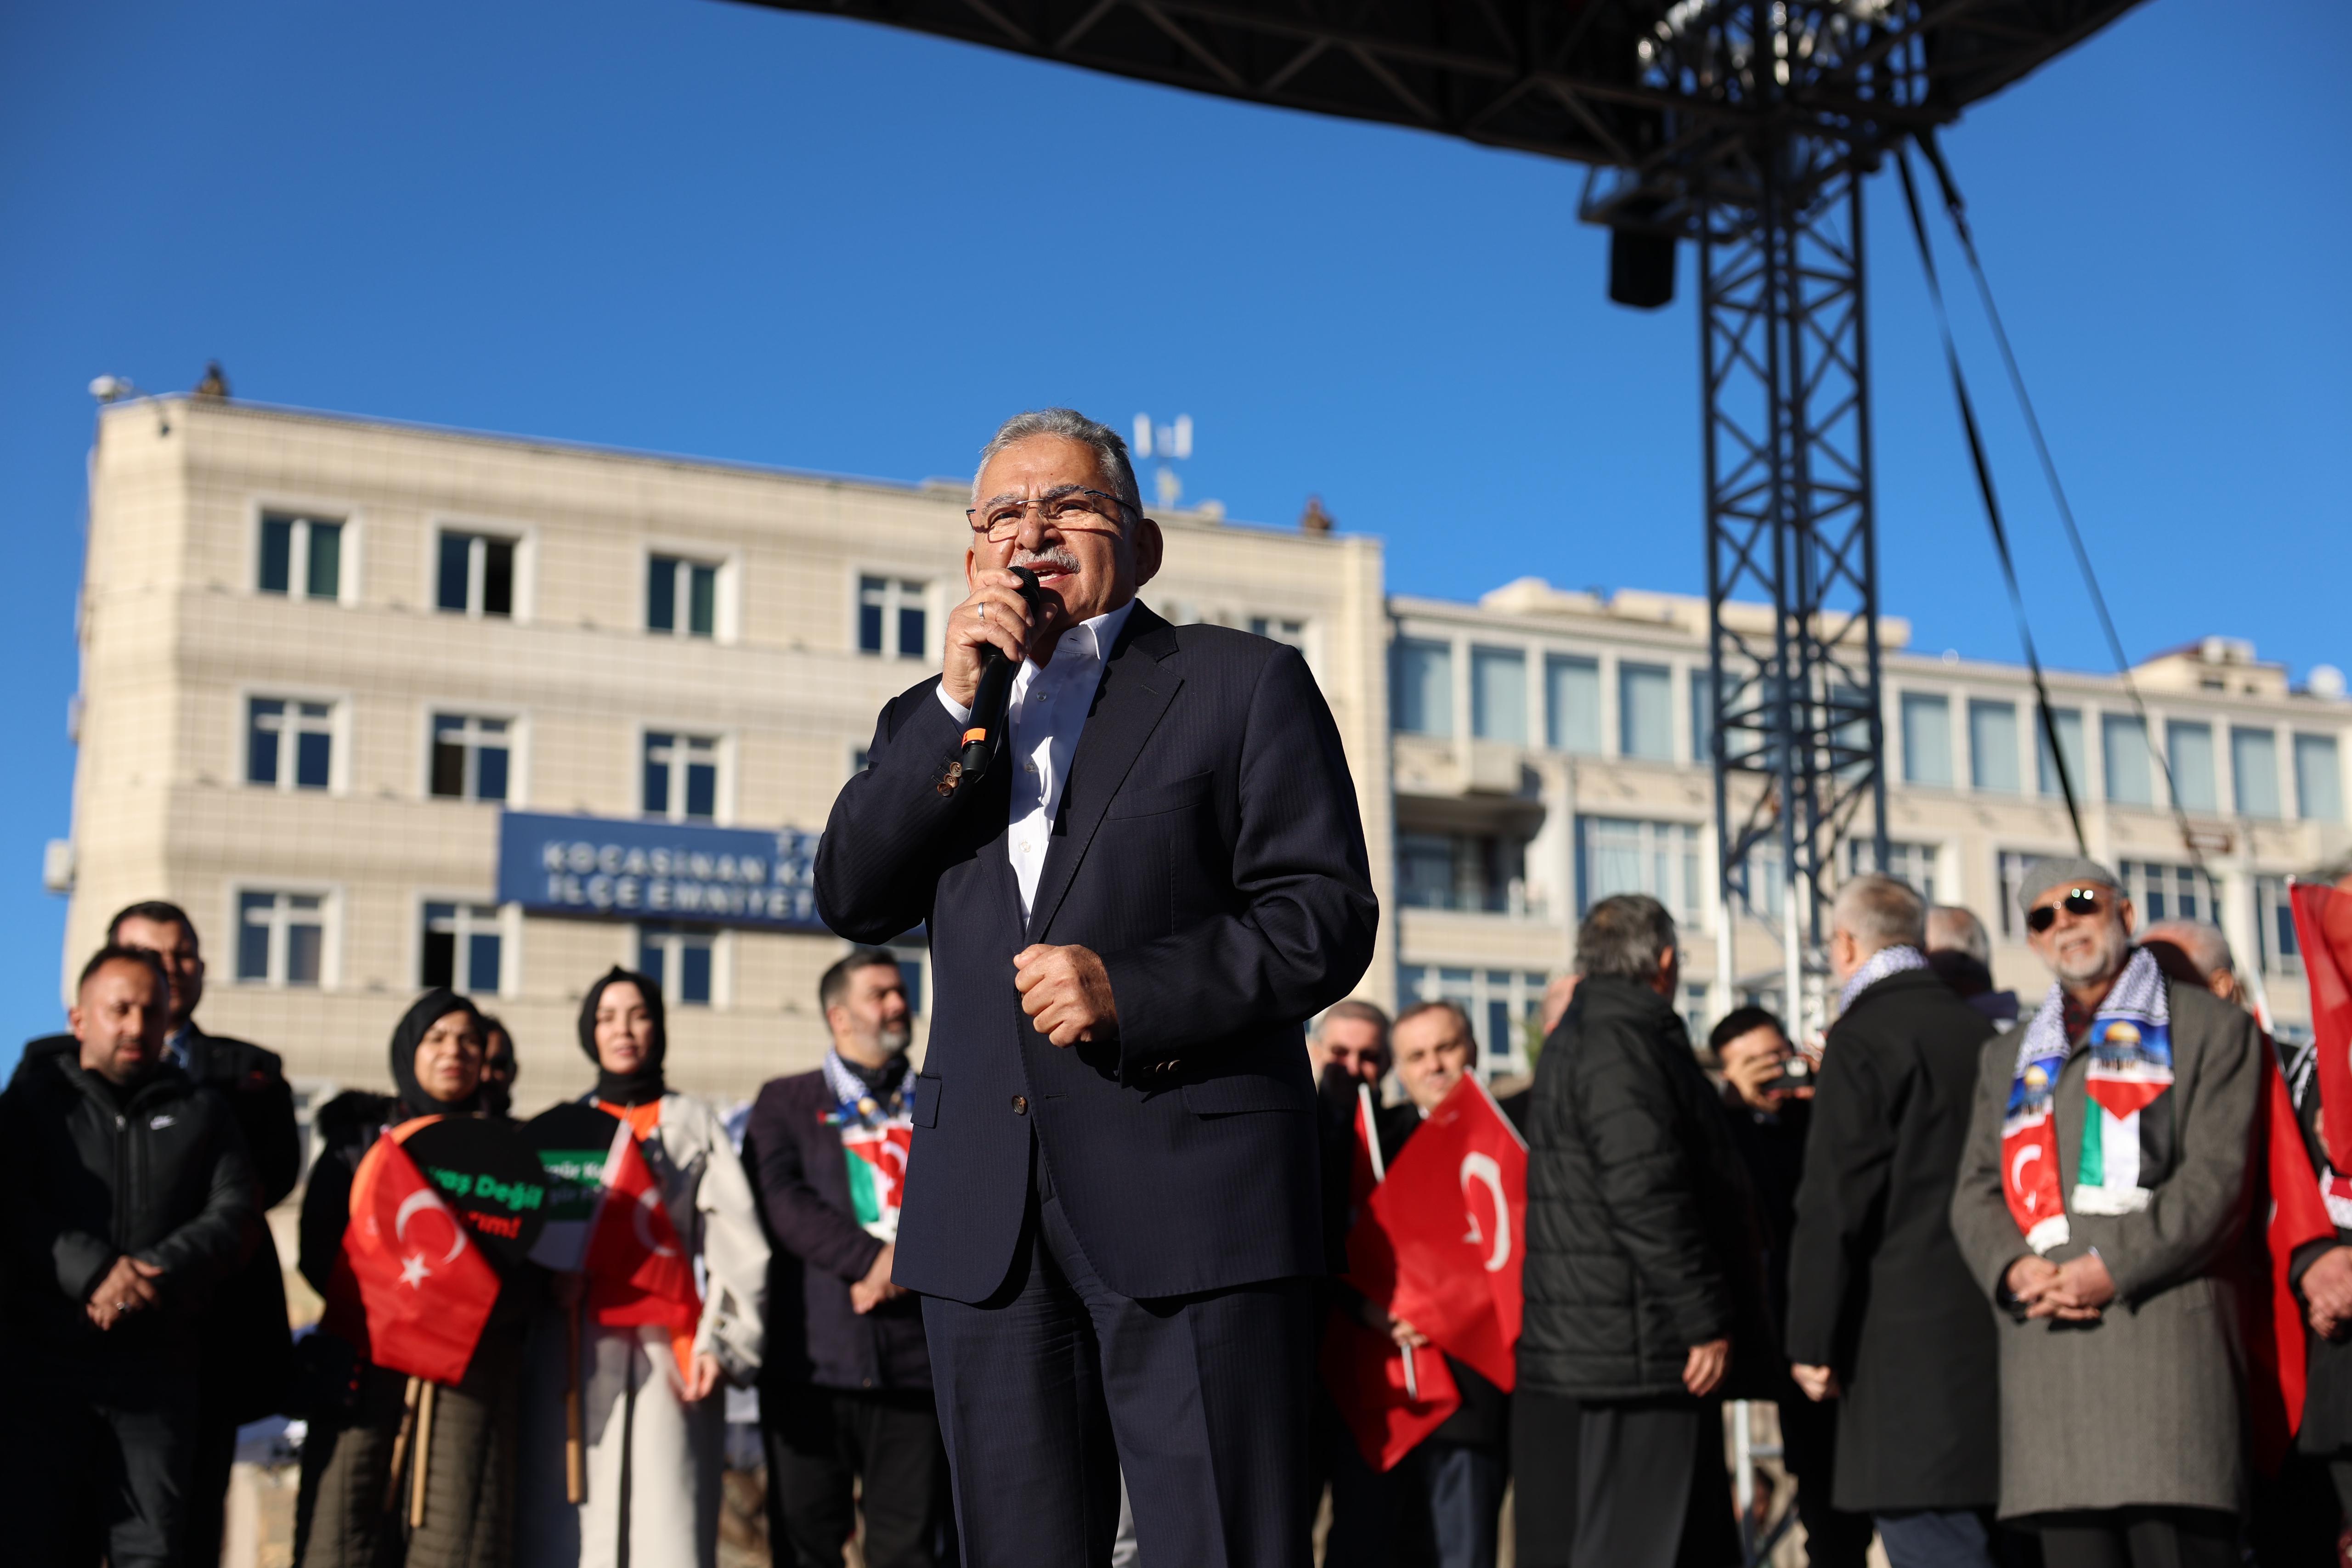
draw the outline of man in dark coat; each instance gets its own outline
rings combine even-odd
[[[912,1095],[908,999],[896,958],[885,949],[860,947],[830,967],[820,981],[818,998],[835,1044],[819,1071],[773,1080],[761,1089],[747,1122],[742,1151],[771,1248],[760,1413],[767,1458],[770,1540],[779,1561],[807,1568],[837,1563],[859,1511],[866,1520],[864,1559],[873,1568],[929,1568],[950,1560],[948,1479],[919,1302],[890,1280]]]
[[[83,970],[70,1017],[77,1051],[42,1053],[0,1098],[0,1180],[5,1183],[7,1317],[15,1355],[0,1489],[13,1560],[43,1564],[95,1561],[101,1548],[115,1568],[160,1568],[198,1559],[186,1555],[186,1517],[198,1426],[200,1325],[205,1303],[248,1256],[260,1228],[252,1173],[228,1108],[161,1058],[170,1018],[170,988],[161,962],[147,949],[107,946]]]
[[[194,1474],[186,1504],[190,1561],[210,1562],[218,1557],[238,1426],[278,1412],[284,1402],[292,1358],[281,1262],[265,1224],[249,1258],[236,1277],[215,1292],[199,1329],[200,1411]],[[150,899],[120,910],[109,925],[108,943],[153,951],[162,961],[172,988],[171,1019],[163,1057],[202,1088],[221,1097],[242,1134],[263,1212],[290,1195],[301,1175],[301,1148],[291,1093],[278,1054],[247,1041],[206,1033],[193,1017],[204,996],[206,970],[195,928],[180,905]],[[24,1061],[78,1049],[70,1034],[42,1038],[26,1045]]]
[[[1525,1306],[1511,1444],[1517,1488],[1517,1562],[1527,1568],[1724,1568],[1741,1560],[1723,1455],[1718,1394],[1737,1355],[1761,1359],[1773,1354],[1754,1196],[1725,1117],[1672,1003],[1678,986],[1678,938],[1671,915],[1648,895],[1619,894],[1596,903],[1578,929],[1575,997],[1539,1059],[1530,1110]]]
[[[1292,1565],[1306,1555],[1312,1278],[1327,1266],[1304,1021],[1347,993],[1369,965],[1378,917],[1352,778],[1329,710],[1297,650],[1220,626],[1171,626],[1134,597],[1162,553],[1118,434],[1066,409],[1009,420],[985,449],[970,518],[969,598],[946,617],[944,668],[886,706],[862,770],[837,799],[816,860],[815,899],[829,925],[853,941],[881,942],[922,925],[929,937],[940,1019],[917,1083],[911,1166],[892,1278],[921,1295],[964,1552],[971,1568],[1097,1559],[1108,1552],[1123,1468],[1145,1562]],[[988,648],[1018,664],[1003,719],[973,712]],[[963,778],[965,745],[988,747],[982,777]],[[1036,575],[1034,611],[1013,567]]]
[[[1786,1344],[1797,1382],[1812,1399],[1838,1401],[1834,1503],[1839,1510],[1874,1515],[1893,1568],[1991,1568],[1990,1518],[2000,1494],[1998,1354],[1993,1322],[1949,1227],[1948,1211],[1981,1055],[1994,1026],[1937,977],[1925,955],[1926,904],[1896,879],[1872,873],[1846,882],[1833,904],[1829,957],[1841,990],[1838,1019],[1827,1034],[1790,1249]]]

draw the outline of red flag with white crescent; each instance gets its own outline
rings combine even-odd
[[[445,1202],[402,1146],[408,1136],[439,1118],[420,1118],[393,1129],[371,1146],[355,1173],[350,1205],[351,1217],[331,1280],[320,1329],[350,1343],[363,1360],[448,1385],[461,1382],[499,1294],[501,1281],[455,1210]]]
[[[583,1265],[588,1281],[587,1306],[595,1322],[609,1326],[667,1326],[684,1374],[702,1308],[692,1264],[665,1207],[662,1193],[627,1122],[621,1121],[604,1169],[604,1189],[590,1230]]]

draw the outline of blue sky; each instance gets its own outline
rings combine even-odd
[[[1243,518],[1287,524],[1315,491],[1345,527],[1385,537],[1391,589],[1465,598],[1527,572],[1569,586],[1701,587],[1696,331],[1688,254],[1678,303],[1647,315],[1605,302],[1603,236],[1574,221],[1582,170],[1415,134],[1203,99],[878,28],[698,0],[325,6],[278,0],[0,8],[0,501],[17,591],[3,624],[11,766],[0,771],[0,1046],[55,1025],[62,904],[38,888],[41,842],[68,831],[73,752],[65,736],[93,375],[183,390],[217,356],[241,395],[276,402],[896,478],[961,473],[992,423],[1016,407],[1067,402],[1122,424],[1138,410],[1193,415],[1200,434],[1186,484]],[[2266,5],[2258,29],[2228,0],[2151,0],[2081,49],[1969,116],[1947,142],[2072,493],[2134,656],[2210,632],[2243,635],[2295,669],[2352,660],[2336,611],[2352,549],[2334,450],[2346,441],[2352,308],[2342,287],[2352,106],[2335,72],[2352,48],[2352,10],[2319,0]],[[1869,191],[1883,606],[1913,620],[1917,646],[2016,656],[1895,189],[1883,178]],[[1962,324],[2046,657],[2089,669],[2107,661],[1967,298]]]

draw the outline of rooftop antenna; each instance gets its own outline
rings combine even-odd
[[[1135,456],[1149,458],[1156,454],[1164,459],[1178,461],[1189,459],[1192,453],[1193,424],[1190,414],[1179,414],[1171,424],[1156,425],[1149,413],[1139,413],[1134,416],[1132,450]],[[1175,508],[1182,494],[1181,479],[1168,462],[1163,461],[1154,474],[1157,504],[1162,511]]]

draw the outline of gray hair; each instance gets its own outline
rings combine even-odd
[[[1989,932],[1981,920],[1971,911],[1959,905],[1937,904],[1929,907],[1926,925],[1927,951],[1956,951],[1990,968],[1992,954]]]
[[[1069,408],[1055,407],[1021,413],[1004,422],[982,450],[972,483],[972,499],[977,505],[982,473],[992,458],[1013,444],[1034,437],[1050,435],[1079,443],[1092,450],[1118,497],[1139,517],[1142,513],[1140,495],[1126,441],[1115,431]]]
[[[1841,887],[1832,904],[1832,927],[1845,930],[1871,953],[1892,946],[1925,946],[1927,906],[1921,895],[1900,879],[1875,871],[1853,877]]]
[[[1384,1040],[1391,1028],[1390,1017],[1378,1004],[1366,999],[1350,998],[1332,1004],[1317,1022],[1314,1033],[1316,1038],[1320,1039],[1330,1021],[1349,1019],[1371,1023],[1381,1030]]]
[[[2182,919],[2157,922],[2137,935],[2143,946],[2152,942],[2167,942],[2179,949],[2197,968],[2200,976],[2209,979],[2216,974],[2234,973],[2234,959],[2225,934],[2219,926],[2205,922]]]
[[[1648,982],[1656,976],[1661,959],[1678,941],[1674,917],[1657,899],[1643,894],[1620,894],[1596,902],[1578,928],[1574,968],[1584,977],[1615,977]]]

